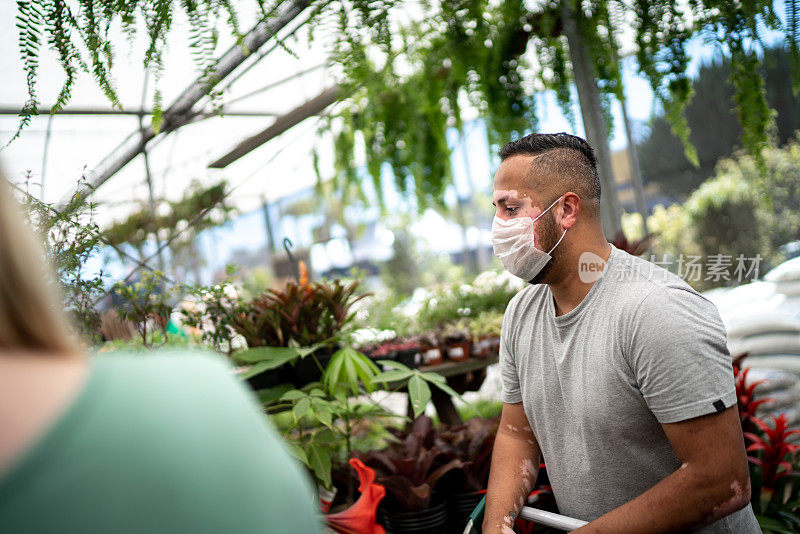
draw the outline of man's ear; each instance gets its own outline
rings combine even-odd
[[[566,192],[563,198],[563,206],[561,209],[561,227],[564,229],[570,229],[577,221],[578,214],[581,209],[581,200],[579,196],[573,192]]]

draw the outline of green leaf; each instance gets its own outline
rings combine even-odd
[[[345,371],[343,376],[344,380],[339,380],[339,382],[344,382],[354,394],[358,394],[358,377],[355,369],[355,365],[353,359],[345,356],[344,363],[344,367]]]
[[[276,367],[285,363],[292,361],[297,358],[301,358],[306,356],[317,350],[321,346],[319,344],[309,347],[258,347],[250,348],[234,354],[233,358],[237,363],[244,364],[256,363],[264,361],[277,362]]]
[[[245,380],[262,373],[275,367],[271,362],[258,362],[248,369],[238,375],[241,380]]]
[[[327,445],[340,444],[341,440],[337,434],[330,429],[325,428],[319,431],[315,434],[313,438],[313,442],[322,445]]]
[[[310,400],[314,415],[323,425],[330,427],[332,423],[332,417],[333,411],[327,401],[314,397],[310,398]]]
[[[292,411],[293,416],[296,421],[300,421],[303,416],[307,415],[310,409],[310,401],[308,397],[304,397],[297,402],[293,408]]]
[[[343,384],[356,394],[358,393],[359,378],[367,385],[370,381],[371,377],[377,369],[370,366],[371,362],[362,354],[350,347],[344,347],[336,352],[332,357],[330,362],[327,368],[323,374],[323,381],[331,391],[335,384]]]
[[[776,533],[780,534],[785,533],[792,533],[793,531],[787,527],[784,523],[776,519],[766,516],[757,514],[756,517],[760,527],[765,534],[769,534]]]
[[[270,388],[266,388],[256,391],[256,395],[257,395],[262,404],[272,404],[278,400],[287,392],[294,388],[291,384],[284,383]]]
[[[399,362],[392,360],[379,360],[374,363],[380,364],[395,369],[409,371],[413,371],[409,367]]]
[[[403,380],[413,375],[415,373],[410,370],[403,370],[396,369],[392,370],[386,371],[379,373],[372,378],[372,383],[383,383],[396,381]]]
[[[309,464],[308,458],[303,448],[298,444],[293,442],[285,441],[287,446],[290,454],[306,465],[310,465]]]
[[[459,394],[448,385],[447,385],[445,377],[434,372],[427,372],[423,373],[417,372],[417,375],[429,382],[452,397],[458,398],[460,400],[474,412],[479,418],[484,416],[473,406],[469,403]]]
[[[235,354],[233,358],[237,364],[252,364],[260,362],[274,362],[276,367],[299,357],[299,353],[297,349],[293,347],[258,347],[251,348]]]
[[[446,384],[446,378],[439,374],[434,371],[424,372],[417,372],[426,380],[432,383],[442,383]]]
[[[424,412],[424,410],[431,398],[431,391],[427,383],[418,375],[413,375],[408,383],[408,389],[409,397],[415,417],[417,417]]]
[[[347,389],[344,385],[340,384],[333,384],[331,390],[333,397],[339,402],[343,403],[347,400],[348,394]]]
[[[372,381],[372,378],[380,371],[374,363],[362,354],[354,350],[355,354],[353,357],[356,368],[356,373],[361,380],[368,392],[372,392],[374,388]]]
[[[331,469],[330,458],[328,452],[323,446],[312,443],[308,446],[306,452],[308,459],[308,464],[317,478],[326,488],[330,488],[331,484]]]
[[[338,350],[331,358],[324,372],[323,371],[322,381],[332,394],[338,383],[338,378],[341,372],[344,361],[343,355]]]
[[[296,400],[308,396],[304,392],[294,389],[287,392],[279,399],[284,400]]]

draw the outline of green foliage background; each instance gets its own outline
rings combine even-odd
[[[796,239],[800,234],[800,144],[796,137],[783,147],[768,147],[761,152],[765,172],[761,170],[755,157],[744,153],[719,161],[714,177],[705,182],[691,194],[683,205],[675,204],[668,207],[658,206],[648,220],[649,229],[658,234],[653,252],[658,258],[665,254],[670,257],[699,255],[705,258],[716,253],[735,257],[741,254],[750,258],[760,255],[763,260],[760,274],[785,259],[778,247]],[[701,289],[723,284],[703,280],[692,284]]]

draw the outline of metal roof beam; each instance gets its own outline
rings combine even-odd
[[[99,187],[129,163],[144,150],[147,143],[158,135],[164,135],[179,128],[195,115],[191,108],[208,94],[208,90],[220,83],[245,61],[249,56],[257,51],[311,4],[311,0],[295,0],[291,2],[281,3],[274,18],[260,22],[244,36],[241,45],[235,45],[219,58],[213,70],[214,75],[211,82],[205,82],[202,77],[195,80],[163,113],[162,131],[156,134],[152,124],[142,131],[142,135],[131,139],[121,147],[122,151],[117,158],[113,160],[103,168],[97,170],[96,177],[81,191],[84,198],[89,196]],[[62,201],[60,208],[66,207],[66,201]]]
[[[226,154],[209,164],[209,168],[214,168],[218,169],[226,167],[232,163],[308,118],[319,114],[342,97],[339,87],[330,87],[312,99],[304,103],[285,114],[277,117],[271,125],[262,131],[240,142]]]

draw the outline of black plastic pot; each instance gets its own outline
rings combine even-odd
[[[448,532],[452,534],[462,534],[470,515],[476,507],[483,497],[485,493],[471,492],[470,493],[456,494],[451,495],[448,499]]]
[[[320,381],[322,374],[313,359],[312,355],[308,355],[303,358],[296,360],[294,364],[286,363],[277,368],[269,370],[247,379],[249,386],[255,391],[262,389],[273,387],[282,383],[291,383],[294,387],[298,389],[311,382]],[[323,369],[327,366],[332,356],[332,352],[323,352],[319,351],[314,354],[320,363]]]
[[[282,383],[289,381],[290,377],[289,372],[291,367],[287,364],[284,365],[277,368],[269,370],[249,378],[247,380],[248,385],[255,391],[262,389],[270,388]]]
[[[416,368],[420,365],[421,361],[421,357],[419,349],[409,349],[396,352],[394,360],[405,365],[410,368]]]
[[[332,352],[317,352],[312,355],[310,354],[296,361],[293,366],[290,366],[287,371],[288,381],[294,385],[298,389],[311,382],[321,381],[322,373],[314,360],[314,356],[324,370],[332,357]]]
[[[388,534],[416,534],[420,533],[433,534],[447,534],[448,513],[447,502],[443,501],[439,504],[431,507],[425,510],[416,512],[394,512],[381,508],[379,517],[387,533]]]

